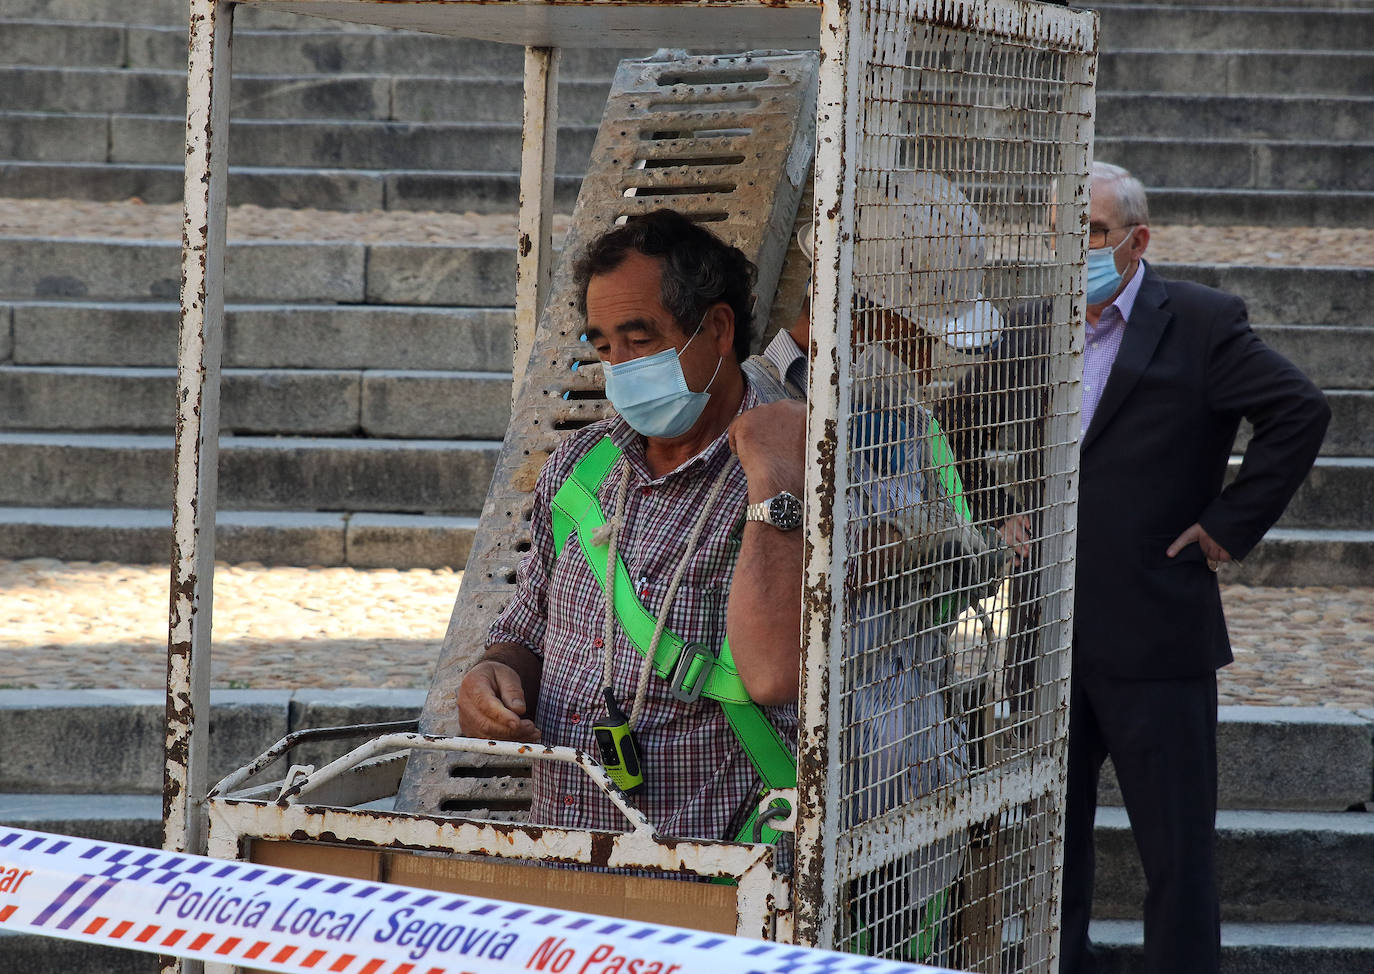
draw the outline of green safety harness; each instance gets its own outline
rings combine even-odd
[[[661,634],[652,664],[655,674],[667,681],[675,698],[688,702],[704,697],[719,703],[733,732],[767,790],[796,788],[796,761],[786,742],[759,706],[751,700],[739,676],[727,639],[716,652],[700,643],[689,644],[666,628]],[[553,497],[551,510],[556,558],[560,556],[570,536],[575,534],[582,553],[603,592],[607,577],[608,545],[595,543],[592,536],[607,521],[598,501],[598,491],[623,453],[608,437],[602,438],[575,466]],[[643,656],[648,656],[657,622],[640,602],[624,561],[616,556],[614,602],[616,621],[632,646]],[[760,810],[754,807],[736,840],[776,843],[782,834],[760,820]]]

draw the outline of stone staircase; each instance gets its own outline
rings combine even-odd
[[[1288,227],[1366,227],[1374,225],[1374,147],[1367,121],[1374,116],[1374,5],[1357,0],[1302,7],[1277,0],[1250,0],[1200,6],[1182,3],[1137,4],[1101,1],[1102,52],[1099,67],[1096,156],[1131,168],[1149,187],[1152,220],[1162,224],[1254,225],[1279,235]],[[1260,335],[1303,367],[1328,394],[1335,416],[1317,468],[1288,512],[1235,577],[1257,584],[1363,584],[1374,578],[1370,414],[1374,355],[1369,304],[1374,273],[1368,269],[1305,267],[1162,267],[1162,272],[1221,287],[1244,296]]]
[[[231,246],[228,275],[219,556],[232,561],[377,566],[462,565],[506,412],[514,254],[507,246],[254,242]],[[1373,115],[1374,11],[1352,0],[1316,14],[1256,2],[1254,6],[1103,5],[1097,152],[1146,179],[1156,222],[1367,226],[1374,215],[1373,143],[1357,141]],[[170,518],[171,389],[174,385],[178,244],[90,239],[67,233],[0,239],[0,546],[0,554],[158,562],[166,559]],[[351,210],[513,210],[519,145],[520,51],[515,47],[376,30],[240,7],[235,36],[230,201]],[[0,0],[0,197],[179,200],[186,33],[178,0],[78,6],[74,0]],[[1253,582],[1357,583],[1374,576],[1370,425],[1370,270],[1164,266],[1160,269],[1244,294],[1260,331],[1329,390],[1337,416],[1322,460],[1301,497],[1242,571]],[[559,198],[571,205],[616,59],[628,52],[569,50],[560,89]]]
[[[1277,0],[1236,0],[1199,6],[1176,1],[1149,5],[1102,0],[1096,156],[1131,168],[1150,188],[1151,219],[1160,224],[1253,225],[1281,235],[1287,227],[1366,227],[1374,225],[1374,145],[1365,122],[1374,110],[1374,5],[1357,0],[1302,6]],[[1371,923],[1369,783],[1358,776],[1371,713],[1274,708],[1267,724],[1247,727],[1235,720],[1245,708],[1221,708],[1218,836],[1223,928],[1223,970],[1229,974],[1347,974],[1374,969],[1374,927]],[[1374,577],[1374,436],[1374,340],[1368,299],[1374,296],[1374,270],[1318,267],[1164,267],[1163,273],[1211,284],[1244,296],[1261,337],[1298,363],[1326,392],[1335,415],[1318,463],[1282,520],[1233,578],[1268,585],[1370,584]],[[1119,793],[1107,783],[1097,824],[1099,854],[1093,938],[1103,949],[1102,970],[1119,974],[1143,970],[1141,911],[1145,887]]]
[[[509,412],[514,247],[253,241],[231,244],[228,256],[217,557],[227,560],[368,567],[462,566]],[[159,562],[168,559],[179,254],[178,240],[109,240],[67,229],[0,242],[0,556]],[[427,209],[513,212],[517,197],[522,57],[520,48],[353,27],[240,7],[234,45],[230,202],[354,211]],[[60,0],[0,0],[0,197],[176,202],[181,196],[185,86],[185,5],[175,0],[77,6]],[[570,52],[563,65],[560,198],[571,206],[619,52]]]

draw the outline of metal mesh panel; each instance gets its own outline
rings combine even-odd
[[[849,183],[827,186],[818,160],[817,207],[824,213],[828,195],[852,199],[852,222],[821,233],[817,264],[841,272],[829,307],[817,314],[818,331],[833,314],[835,382],[813,386],[834,388],[835,469],[830,488],[812,483],[813,520],[832,516],[835,528],[811,556],[829,560],[830,645],[807,647],[829,655],[823,690],[806,698],[828,704],[828,767],[812,769],[820,802],[807,802],[825,876],[835,908],[818,911],[816,940],[852,951],[979,971],[1046,971],[1056,948],[1072,572],[1073,492],[1069,477],[1076,466],[1080,240],[1070,235],[1085,219],[1094,20],[1062,11],[1038,21],[1037,4],[928,4],[885,1],[857,6],[851,16],[844,138]]]
[[[595,236],[629,216],[668,206],[687,214],[745,252],[759,266],[757,321],[769,322],[769,305],[792,235],[794,218],[814,152],[816,54],[778,52],[755,55],[662,57],[620,63],[576,207],[485,504],[435,676],[421,718],[421,731],[433,734],[458,734],[456,697],[463,673],[482,649],[489,626],[512,593],[516,567],[528,544],[531,495],[541,467],[565,434],[607,415],[600,370],[578,367],[595,363],[595,354],[583,340],[571,271],[572,258]],[[400,802],[408,809],[458,814],[492,810],[474,790],[488,774],[509,774],[507,767],[471,775],[455,759],[415,755],[407,769]],[[524,805],[524,790],[516,787],[509,811]]]

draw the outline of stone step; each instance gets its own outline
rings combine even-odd
[[[1346,456],[1364,458],[1374,457],[1374,393],[1368,390],[1326,389],[1326,395],[1333,414],[1321,451],[1322,455],[1334,457]]]
[[[0,32],[0,64],[9,65],[106,67],[119,69],[127,63],[127,26],[117,23],[76,23],[53,21],[11,19],[0,14],[4,27]]]
[[[1374,458],[1320,456],[1278,522],[1278,526],[1290,529],[1330,529],[1364,531],[1374,529]],[[1239,467],[1239,457],[1233,457],[1229,468],[1232,475]]]
[[[185,4],[175,0],[129,0],[122,2],[103,0],[87,3],[82,0],[0,0],[0,18],[117,22],[184,26],[187,16]],[[236,12],[236,26],[281,28],[320,23],[317,19],[289,14],[275,10],[246,7]],[[377,31],[385,29],[339,24],[347,29]]]
[[[320,168],[518,171],[522,139],[519,121],[456,123],[356,122],[239,119],[231,122],[230,145],[240,165],[271,166],[295,166],[305,159]],[[184,121],[173,117],[149,116],[112,116],[110,122],[110,162],[168,162],[184,155]],[[559,126],[556,159],[556,172],[584,172],[596,133],[595,125],[565,124]]]
[[[315,167],[330,169],[386,169],[516,171],[520,152],[520,125],[516,122],[416,122],[257,119],[236,117],[231,127],[230,142],[237,166],[294,167],[306,159]],[[1374,143],[1334,141],[1102,135],[1096,141],[1096,156],[1131,168],[1149,186],[1185,188],[1262,189],[1374,192]],[[172,116],[0,112],[0,159],[19,162],[94,162],[172,164],[184,154],[184,121]],[[556,171],[574,173],[584,171],[596,129],[588,124],[560,125]]]
[[[217,516],[216,549],[220,559],[236,563],[251,561],[284,565],[349,565],[354,567],[429,568],[460,568],[465,565],[476,518],[397,514],[221,510]],[[48,507],[0,507],[0,558],[55,557],[67,560],[114,561],[145,564],[165,562],[170,546],[170,504],[151,509]],[[1374,575],[1374,531],[1305,530],[1274,528],[1243,562],[1227,568],[1228,581],[1254,585],[1366,585]]]
[[[429,123],[370,121],[252,119],[235,116],[230,126],[230,147],[238,166],[298,167],[304,161],[318,168],[517,171],[522,135],[519,122]],[[62,161],[169,164],[184,158],[185,120],[174,116],[23,112],[0,112],[0,158],[17,161]],[[559,128],[557,171],[584,171],[596,130],[594,126],[571,124]]]
[[[1099,99],[1113,92],[1136,92],[1253,95],[1257,94],[1362,95],[1374,90],[1374,55],[1366,51],[1347,52],[1243,50],[1181,51],[1171,47],[1157,50],[1105,50],[1099,55],[1097,87]],[[1293,0],[1282,0],[1288,6]]]
[[[1374,325],[1369,309],[1374,306],[1374,269],[1277,266],[1216,265],[1169,263],[1160,262],[1153,265],[1163,277],[1190,281],[1214,287],[1242,296],[1246,302],[1250,321],[1261,324],[1367,326]]]
[[[1149,206],[1152,219],[1156,224],[1197,224],[1206,225],[1367,227],[1374,223],[1374,192],[1361,192],[1165,187],[1150,187]]]
[[[0,111],[29,112],[150,114],[172,116],[185,112],[186,96],[185,70],[113,70],[105,68],[0,66]],[[391,118],[391,82],[388,78],[363,75],[335,75],[302,79],[296,76],[237,76],[233,79],[231,113],[236,117],[271,118],[334,118],[356,120],[385,120]]]
[[[1127,167],[1149,187],[1287,190],[1374,192],[1374,142],[1281,141],[1220,138],[1183,138],[1145,134],[1134,136],[1105,136],[1095,139],[1095,158]]]
[[[475,516],[482,508],[499,445],[495,441],[370,439],[225,436],[220,443],[219,504],[227,509],[298,511],[304,503],[319,511],[381,512]],[[7,461],[0,470],[0,505],[12,507],[34,504],[61,507],[160,508],[168,506],[172,495],[172,437],[155,435],[55,433],[0,433],[0,449]]]
[[[499,212],[513,212],[520,198],[516,172],[453,172],[426,170],[388,170],[240,167],[231,165],[228,199],[234,203],[353,211],[370,209]],[[1279,190],[1157,187],[1150,188],[1150,211],[1155,224],[1366,227],[1374,223],[1374,192],[1317,192]],[[137,197],[151,204],[181,201],[185,169],[179,165],[146,163],[0,161],[0,197],[120,200]],[[556,178],[556,202],[561,212],[571,212],[582,179],[579,173],[563,173]]]
[[[161,766],[161,733],[147,729],[161,720],[163,700],[152,691],[60,691],[0,690],[0,729],[24,747],[0,749],[0,792],[76,792],[86,788],[119,793],[156,792],[160,773],[143,769],[145,765]],[[1228,706],[1218,709],[1219,795],[1224,808],[1266,808],[1291,811],[1338,811],[1369,798],[1374,770],[1374,713],[1356,714],[1335,708]],[[291,729],[406,718],[402,716],[361,716],[336,710],[305,713],[301,707],[386,706],[419,708],[425,691],[299,691],[215,691],[216,708],[223,702],[234,719],[223,740],[224,757],[214,759],[215,775],[222,775]],[[128,728],[127,754],[110,764],[101,753],[69,755],[65,762],[57,761],[64,726],[95,730],[105,725]],[[1105,804],[1120,803],[1109,773],[1099,799]]]
[[[1374,798],[1374,785],[1365,769],[1374,772],[1374,711],[1356,713],[1338,708],[1314,707],[1231,706],[1218,707],[1218,807],[1224,809],[1260,809],[1282,811],[1337,812]],[[1117,806],[1124,803],[1109,760],[1104,767],[1099,790],[1099,806]]]
[[[502,439],[509,419],[510,377],[502,373],[463,371],[367,369],[228,369],[223,370],[220,432],[239,435],[272,434],[331,436],[360,435],[368,437]],[[169,432],[174,425],[175,368],[0,365],[0,429],[103,432]],[[1322,447],[1322,455],[1374,457],[1374,393],[1364,390],[1328,390],[1333,419]],[[1243,426],[1236,448],[1239,453],[1248,441],[1248,428]]]
[[[1339,585],[1367,585],[1374,576],[1374,531],[1360,530],[1272,528],[1242,564],[1227,567],[1229,580],[1243,584],[1268,586]]]
[[[514,285],[514,247],[503,245],[463,245],[252,242],[229,245],[225,286],[229,301],[317,301],[493,307],[510,304]],[[179,244],[169,241],[93,240],[39,237],[0,237],[0,299],[174,300],[179,292]],[[1368,325],[1368,309],[1374,306],[1374,270],[1363,268],[1324,268],[1160,263],[1154,266],[1163,276],[1194,281],[1245,296],[1252,321],[1263,324]]]
[[[1288,325],[1260,325],[1255,330],[1264,341],[1299,366],[1322,389],[1374,390],[1374,341],[1368,329],[1352,326]]]
[[[160,974],[159,955],[138,951],[69,940],[61,940],[33,934],[22,934],[0,931],[0,955],[5,958],[5,970],[27,974]]]
[[[350,303],[447,305],[483,308],[510,304],[513,297],[515,255],[513,246],[260,242],[229,244],[226,259],[226,300],[246,302],[312,301]],[[22,237],[0,237],[0,299],[177,300],[180,287],[180,244],[176,242]]]
[[[502,78],[343,74],[306,77],[279,73],[271,75],[236,75],[232,89],[234,118],[428,122],[520,122],[523,84],[518,76]],[[1358,141],[1370,130],[1374,99],[1349,95],[1296,94],[1292,87],[1268,95],[1204,92],[1100,91],[1098,98],[1098,137],[1135,135],[1144,131],[1169,132],[1173,137],[1204,136],[1224,131],[1228,139],[1301,139],[1305,141]],[[130,69],[0,66],[0,110],[18,112],[106,113],[176,117],[185,110],[185,69]],[[595,125],[601,118],[609,88],[609,79],[563,81],[559,93],[559,113],[562,124]]]
[[[1180,50],[1302,50],[1366,52],[1374,49],[1374,10],[1367,7],[1341,9],[1318,3],[1310,6],[1295,3],[1281,8],[1221,6],[1185,6],[1176,4],[1113,4],[1101,13],[1100,50],[1154,48]]]
[[[1361,924],[1370,921],[1370,905],[1374,892],[1374,814],[1367,812],[1292,812],[1224,810],[1217,814],[1218,877],[1223,921],[1243,923],[1313,923]],[[1096,918],[1140,919],[1146,888],[1125,808],[1111,807],[1098,809],[1095,831],[1097,862],[1093,913]]]
[[[218,510],[216,520],[216,558],[235,564],[247,562],[300,566],[346,566],[356,568],[464,568],[478,521],[475,517],[373,513]],[[0,507],[0,559],[44,557],[73,561],[113,561],[132,564],[165,564],[172,544],[170,504],[157,509]]]
[[[85,791],[132,796],[161,794],[166,700],[162,688],[108,690],[0,690],[0,727],[8,746],[0,751],[0,794],[79,795]],[[211,690],[210,731],[210,783],[252,760],[285,735],[300,729],[416,719],[426,691],[397,689],[219,690]],[[320,765],[347,751],[351,744],[336,742],[300,746],[293,754],[293,762]]]
[[[237,20],[234,35],[234,85],[245,75],[278,74],[305,76],[334,74],[476,76],[520,79],[523,69],[523,49],[514,45],[406,31],[366,31],[324,19],[302,18],[289,30],[260,30]],[[6,28],[0,35],[0,64],[17,65],[157,69],[186,72],[187,38],[183,14],[170,26],[146,25],[127,19],[122,7],[112,8],[104,22],[51,20],[0,16]],[[652,50],[635,48],[612,49],[564,48],[560,59],[560,79],[609,79],[622,58],[647,56]]]
[[[484,372],[510,372],[514,312],[508,308],[472,308],[360,305],[227,304],[222,365],[227,369],[429,369]],[[180,306],[170,302],[48,302],[0,302],[0,334],[12,326],[12,362],[22,366],[59,365],[127,367],[176,367]]]
[[[228,198],[233,204],[353,211],[376,209],[457,212],[514,212],[519,202],[518,174],[511,172],[472,172],[244,167],[230,166]],[[178,165],[142,163],[0,161],[0,198],[66,198],[105,201],[139,198],[148,203],[180,203],[184,186],[184,168]],[[556,204],[561,212],[571,213],[581,182],[580,174],[556,176]]]
[[[160,794],[41,794],[0,792],[0,825],[25,829],[140,846],[157,847],[161,845],[162,810]]]
[[[1266,95],[1201,93],[1165,94],[1154,92],[1099,92],[1097,99],[1096,138],[1128,137],[1145,133],[1168,133],[1171,139],[1210,138],[1223,134],[1227,140],[1294,140],[1304,142],[1367,142],[1374,125],[1374,98],[1366,96],[1318,96],[1302,91]]]
[[[220,433],[241,435],[352,436],[430,439],[503,439],[510,415],[510,374],[424,370],[311,370],[279,369],[225,369],[222,375]],[[175,419],[176,370],[168,368],[119,368],[72,366],[0,366],[0,429],[102,432],[172,432]]]
[[[1374,968],[1374,925],[1306,924],[1227,924],[1221,926],[1221,969],[1228,974],[1292,974],[1298,970],[1307,974],[1365,974]],[[1091,923],[1090,934],[1097,951],[1096,964],[1101,974],[1141,974],[1145,971],[1142,924],[1138,921],[1102,920]]]
[[[395,77],[374,74],[290,75],[255,75],[235,73],[231,89],[234,118],[291,119],[340,119],[352,121],[482,121],[519,123],[522,115],[523,83],[518,75],[509,78],[459,77]],[[132,69],[0,66],[0,111],[35,112],[144,114],[174,117],[185,113],[185,69]],[[564,79],[559,88],[559,115],[561,122],[592,125],[599,123],[609,91],[609,77],[599,80]]]
[[[1334,458],[1348,457],[1365,458],[1374,457],[1374,391],[1326,389],[1325,394],[1332,411],[1332,418],[1320,451],[1322,456]],[[1249,442],[1251,430],[1248,423],[1243,422],[1234,448],[1236,453],[1241,453]]]

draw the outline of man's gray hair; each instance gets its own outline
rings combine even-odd
[[[1145,190],[1143,184],[1127,170],[1122,167],[1107,162],[1095,161],[1092,168],[1092,179],[1096,181],[1100,180],[1112,186],[1116,202],[1117,216],[1124,225],[1149,225],[1149,216]]]

